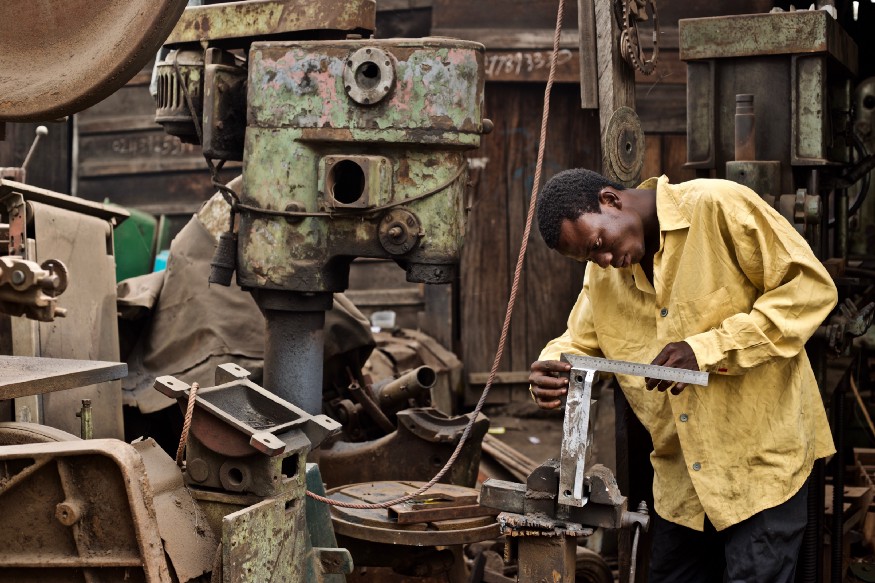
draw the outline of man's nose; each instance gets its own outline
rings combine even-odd
[[[608,267],[611,263],[612,257],[612,253],[607,252],[597,254],[593,257],[593,261],[602,268]]]

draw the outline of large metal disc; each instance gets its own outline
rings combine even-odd
[[[1,0],[0,5],[0,121],[43,121],[55,119],[81,111],[113,93],[135,75],[153,56],[170,33],[185,7],[185,0],[9,0]]]

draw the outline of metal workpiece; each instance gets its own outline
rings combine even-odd
[[[322,0],[318,2],[309,2],[298,0],[251,0],[246,2],[224,3],[215,5],[193,6],[186,9],[165,43],[171,45],[199,43],[203,42],[228,48],[245,48],[253,39],[282,38],[294,34],[319,34],[320,38],[345,38],[350,32],[365,35],[375,30],[376,0]]]
[[[63,582],[83,581],[83,575],[93,581],[130,579],[155,583],[168,583],[172,580],[157,519],[152,487],[142,457],[135,447],[121,441],[100,439],[14,445],[0,448],[3,484],[0,491],[0,577],[4,580],[49,580]],[[176,527],[181,533],[187,526],[179,523]]]
[[[136,0],[107,3],[88,0],[71,0],[61,3],[34,3],[27,0],[8,0],[0,3],[0,82],[0,92],[3,96],[3,106],[0,110],[0,122],[51,121],[79,112],[109,96],[131,79],[149,62],[172,29],[186,5],[185,0]]]
[[[592,429],[591,419],[592,403],[592,388],[597,372],[593,369],[586,370],[574,367],[570,372],[570,377],[567,394],[560,457],[560,465],[558,491],[560,504],[575,506],[584,506],[588,501],[588,493],[584,491],[585,485],[585,474],[591,453]]]
[[[56,260],[46,260],[41,264],[14,256],[0,257],[0,312],[12,316],[21,316],[45,322],[52,322],[57,317],[66,316],[66,310],[57,305],[57,297],[67,288],[68,272],[63,262]]]

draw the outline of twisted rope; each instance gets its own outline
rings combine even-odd
[[[182,467],[184,458],[183,456],[191,424],[195,401],[195,397],[200,385],[196,382],[193,382],[190,388],[181,436],[176,455],[176,462],[179,467]]]
[[[307,491],[306,495],[315,500],[337,507],[366,510],[371,509],[383,509],[412,499],[424,493],[438,482],[452,466],[458,457],[485,402],[496,376],[504,350],[514,306],[518,293],[519,283],[532,225],[540,183],[546,142],[551,90],[554,81],[565,0],[559,0],[559,4],[548,78],[546,84],[540,136],[535,174],[522,241],[516,265],[509,299],[497,351],[486,385],[453,453],[439,472],[427,483],[416,491],[396,499],[378,503],[352,503],[335,500]]]

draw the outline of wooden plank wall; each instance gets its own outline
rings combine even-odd
[[[432,0],[432,33],[478,41],[486,45],[486,115],[495,122],[495,133],[484,138],[480,150],[470,154],[479,175],[476,202],[472,210],[461,270],[458,344],[469,382],[465,401],[470,404],[478,397],[496,350],[534,172],[544,85],[548,69],[558,0]],[[695,177],[686,167],[686,66],[678,59],[678,18],[767,11],[771,3],[764,0],[742,0],[725,7],[700,0],[682,3],[660,2],[660,63],[651,76],[636,75],[637,110],[646,136],[646,154],[642,178],[666,173],[674,183]],[[579,292],[583,268],[546,249],[535,227],[497,388],[492,391],[490,401],[501,402],[529,398],[525,390],[528,367],[546,341],[564,331],[567,313]],[[544,180],[563,169],[578,166],[600,168],[598,116],[595,111],[579,109],[579,59],[576,0],[567,2],[551,115]],[[645,39],[652,30],[644,25]]]
[[[70,193],[71,158],[70,153],[70,121],[54,123],[6,123],[5,140],[0,140],[0,167],[20,167],[24,160],[34,140],[36,128],[40,125],[46,125],[49,134],[41,138],[27,171],[26,180],[28,184],[66,194]]]

